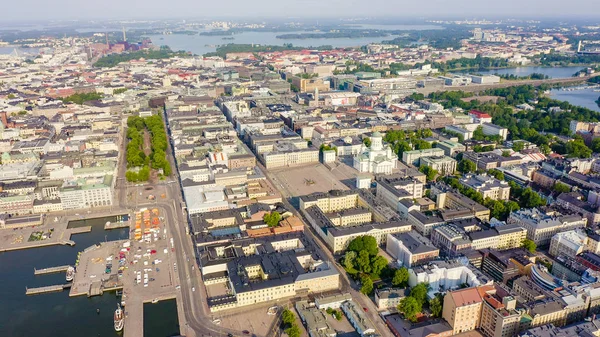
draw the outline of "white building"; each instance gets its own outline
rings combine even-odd
[[[397,166],[398,157],[393,152],[389,144],[384,145],[381,133],[376,132],[372,134],[370,148],[363,145],[360,153],[354,157],[354,168],[361,172],[366,172],[378,174],[391,174],[392,172]]]
[[[482,130],[485,135],[496,136],[496,135],[502,137],[502,140],[506,140],[508,135],[508,129],[503,127],[501,127],[491,123],[483,123],[482,126]]]
[[[588,237],[580,231],[576,230],[571,231],[556,233],[552,238],[550,244],[549,253],[553,256],[567,255],[572,257],[577,255],[583,252],[586,246],[587,241]]]
[[[456,289],[465,283],[471,287],[481,285],[480,276],[475,273],[472,269],[456,260],[448,261],[433,261],[421,266],[414,267],[409,269],[409,286],[413,287],[420,283],[428,283],[430,287],[429,293],[429,297],[433,298],[436,293]]]
[[[64,187],[59,191],[59,195],[62,202],[62,208],[66,210],[71,209],[76,209],[107,206],[111,206],[113,202],[112,195],[112,176],[106,176],[103,183],[95,184],[90,184],[78,186],[70,186]]]

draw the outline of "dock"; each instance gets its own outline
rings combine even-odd
[[[107,222],[104,227],[105,230],[119,229],[122,228],[129,228],[130,226],[130,221],[126,221],[124,222]]]
[[[64,266],[51,267],[47,268],[39,269],[34,268],[34,275],[39,275],[55,273],[66,272],[67,270],[70,266],[68,265],[62,265]]]
[[[69,229],[70,233],[70,235],[77,234],[87,233],[92,231],[92,227],[90,226],[84,226],[80,227],[72,228]]]
[[[66,283],[68,284],[56,285],[33,288],[27,288],[26,286],[26,295],[33,295],[46,293],[57,292],[62,291],[71,287],[71,283]]]

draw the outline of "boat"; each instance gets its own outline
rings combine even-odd
[[[69,266],[66,271],[66,281],[69,282],[73,281],[75,272],[75,268],[73,266]]]
[[[120,305],[121,304],[117,304],[117,309],[115,310],[114,317],[114,327],[115,331],[119,332],[123,330],[124,324],[124,318],[123,311]]]
[[[159,302],[159,299],[157,298],[154,299],[150,302],[154,304]]]

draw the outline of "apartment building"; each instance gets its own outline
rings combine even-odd
[[[298,301],[295,305],[296,310],[298,313],[300,318],[304,324],[308,333],[309,337],[335,337],[337,334],[333,327],[328,322],[325,313],[317,308],[313,304],[306,301]]]
[[[450,325],[453,329],[453,334],[457,334],[474,330],[480,327],[483,298],[488,291],[493,291],[493,286],[480,286],[478,287],[472,287],[464,289],[447,292],[444,298],[444,302],[442,316]]]
[[[499,250],[520,247],[526,236],[526,230],[520,226],[514,225],[507,225],[468,233],[469,238],[471,239],[472,249],[478,250],[486,248],[499,249]]]
[[[470,239],[462,229],[452,224],[446,224],[434,228],[430,238],[433,244],[437,247],[447,256],[453,257],[458,255],[462,252],[470,250],[472,245]]]
[[[508,223],[519,225],[527,230],[527,238],[535,242],[539,246],[549,245],[552,238],[557,233],[585,227],[588,219],[578,215],[570,215],[562,216],[552,215],[544,213],[536,208],[532,209],[523,209],[518,211],[512,212],[507,220]]]
[[[522,312],[516,310],[516,299],[513,297],[507,294],[500,295],[496,293],[489,293],[484,296],[481,315],[481,326],[480,328],[483,334],[488,337],[509,337],[516,336],[520,329],[520,323],[522,316]]]
[[[319,150],[315,148],[298,149],[284,144],[279,144],[277,151],[270,152],[261,154],[259,158],[262,160],[266,168],[269,169],[302,165],[312,163],[317,163],[319,160]]]
[[[506,140],[508,135],[508,129],[488,122],[486,122],[482,124],[482,130],[484,134],[485,135],[496,136],[500,136],[502,140]]]
[[[452,157],[456,156],[456,154],[464,152],[467,148],[465,146],[457,142],[455,142],[448,140],[444,140],[439,142],[434,146],[444,151],[443,155],[447,156]]]
[[[240,238],[232,235],[228,236],[221,232],[221,240],[199,247],[200,259],[200,266],[207,291],[210,295],[213,288],[220,289],[224,286],[228,290],[226,295],[209,296],[207,300],[211,312],[215,312],[225,310],[293,297],[302,294],[319,293],[339,289],[339,275],[327,261],[320,260],[311,244],[301,232],[294,232],[255,238]]]
[[[417,166],[418,166],[421,158],[428,157],[439,157],[445,155],[445,151],[440,148],[433,148],[429,149],[417,150],[408,151],[404,151],[402,155],[402,161],[407,164],[411,164]]]
[[[367,215],[359,221],[359,224],[353,224],[341,225],[342,222],[335,219],[337,213],[330,213],[334,218],[334,222],[317,206],[312,206],[303,210],[303,212],[309,222],[330,250],[335,254],[344,252],[350,242],[357,237],[367,235],[374,237],[379,245],[385,245],[389,234],[398,233],[403,233],[411,231],[412,227],[409,223],[400,221],[368,222],[363,222]],[[335,222],[340,223],[340,225],[336,225]],[[361,213],[360,217],[364,217]]]
[[[328,193],[318,193],[299,197],[300,209],[306,209],[312,206],[317,206],[325,213],[338,211],[353,208],[359,206],[359,191],[349,191],[335,190]]]
[[[424,157],[420,159],[420,166],[426,166],[436,170],[439,174],[444,175],[455,174],[457,166],[457,161],[451,157],[445,156],[436,156],[434,157]]]
[[[356,331],[361,337],[371,335],[375,333],[375,329],[371,324],[370,320],[366,319],[365,314],[363,309],[352,301],[347,301],[341,304],[341,308],[348,320],[352,325]]]
[[[493,280],[472,266],[463,264],[457,259],[451,259],[447,260],[434,260],[422,265],[411,267],[409,270],[409,286],[413,287],[420,283],[426,283],[430,285],[429,298],[433,298],[436,293],[444,293],[450,290],[455,290],[465,284],[471,287],[492,284]]]
[[[552,324],[559,327],[566,325],[567,314],[564,303],[560,299],[546,298],[547,299],[527,303],[525,306],[527,313],[532,319],[529,325],[530,328],[533,328],[548,324]]]
[[[63,209],[67,210],[70,209],[77,209],[95,207],[110,206],[113,204],[112,191],[112,176],[106,176],[102,183],[80,185],[74,186],[67,186],[60,189],[59,194],[61,200]]]
[[[583,231],[577,230],[573,230],[571,231],[561,232],[554,235],[552,238],[550,243],[549,254],[556,257],[557,256],[565,255],[566,256],[575,256],[583,252],[587,245],[587,241],[588,237]]]
[[[377,186],[376,193],[377,197],[381,199],[391,208],[395,210],[398,210],[400,200],[405,199],[417,199],[423,197],[423,188],[424,184],[420,181],[414,178],[394,176],[386,176],[377,180]]]
[[[600,212],[597,207],[588,202],[583,200],[583,196],[577,193],[561,193],[556,199],[556,203],[561,206],[567,209],[571,210],[575,213],[583,214],[583,216],[587,218],[589,224],[595,225],[600,224]]]
[[[400,304],[401,300],[408,296],[409,292],[409,289],[385,288],[387,289],[375,289],[375,301],[378,310],[383,311],[390,311],[395,312],[398,305]]]
[[[460,184],[466,187],[471,188],[482,194],[483,198],[489,198],[493,200],[508,200],[510,195],[510,187],[506,181],[501,181],[486,174],[468,174],[459,179]]]
[[[399,265],[409,268],[427,262],[439,256],[439,249],[432,244],[427,238],[415,232],[402,233],[388,234],[387,241],[386,250],[390,255],[396,259]]]

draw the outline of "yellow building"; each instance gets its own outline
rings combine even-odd
[[[458,334],[463,332],[475,330],[480,327],[481,317],[483,302],[483,298],[488,291],[494,291],[494,286],[482,286],[478,287],[474,287],[453,291],[447,292],[444,298],[444,302],[442,316],[450,325],[453,329],[453,334]]]

